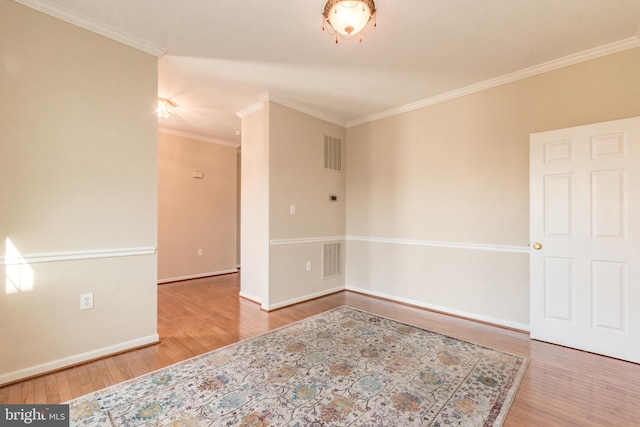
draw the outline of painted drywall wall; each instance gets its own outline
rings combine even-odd
[[[14,2],[2,1],[0,7],[0,124],[3,133],[0,148],[0,325],[0,383],[157,340],[156,327],[157,160],[157,121],[154,111],[157,88],[157,58],[43,14]],[[94,294],[94,309],[80,312],[80,293]],[[14,261],[16,248],[22,263],[16,276]]]
[[[344,170],[340,171],[328,170],[324,168],[324,135],[330,136],[342,140],[342,157],[344,163],[346,140],[346,130],[342,127],[310,116],[281,105],[271,102],[270,107],[269,159],[270,175],[270,236],[271,240],[335,236],[343,236],[345,231],[345,208],[346,174]],[[290,214],[290,207],[293,203],[296,207],[296,214]],[[330,195],[337,195],[337,201],[330,201]]]
[[[165,282],[232,272],[237,271],[236,235],[237,231],[237,148],[205,142],[161,132],[158,137],[158,203],[158,282]],[[194,177],[194,173],[202,172],[202,178]]]
[[[347,288],[527,329],[529,316],[528,232],[529,228],[529,133],[640,115],[640,48],[564,68],[438,104],[347,129]]]
[[[236,213],[236,266],[239,267],[240,265],[240,260],[241,226],[241,149],[239,148],[237,149],[236,170]]]
[[[322,261],[324,239],[338,237],[338,241],[342,241],[346,228],[345,216],[346,182],[346,171],[324,170],[324,135],[342,140],[343,166],[346,153],[346,130],[342,127],[307,115],[271,101],[269,111],[269,228],[270,242],[269,307],[274,308],[344,288],[344,275],[323,280]],[[329,200],[331,195],[338,196],[336,201]],[[291,205],[295,205],[295,214],[291,214]],[[311,262],[311,270],[307,272],[307,262]]]
[[[258,110],[242,115],[241,196],[241,295],[260,303],[266,311],[336,291],[344,288],[344,275],[323,279],[322,268],[323,244],[326,240],[342,242],[344,248],[346,173],[324,170],[324,135],[343,140],[342,157],[346,155],[345,142],[346,132],[344,128],[299,112],[273,102],[266,101],[253,108]],[[330,201],[330,195],[337,195],[337,201]],[[291,214],[291,205],[295,205],[295,214]],[[344,249],[340,258],[344,261]],[[308,261],[312,267],[307,270]]]
[[[241,267],[241,296],[261,304],[268,304],[269,232],[269,124],[268,119],[269,105],[262,105],[260,109],[242,118],[241,123],[242,144],[241,167],[241,241],[240,261]]]

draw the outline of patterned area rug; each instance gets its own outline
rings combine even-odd
[[[86,426],[191,425],[226,426],[501,426],[526,368],[527,359],[448,337],[347,307],[342,307],[253,338],[188,360],[74,400],[70,402],[71,425]]]

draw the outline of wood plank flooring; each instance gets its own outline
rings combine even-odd
[[[158,327],[161,343],[49,374],[0,388],[0,403],[55,403],[62,402],[172,364],[193,356],[248,338],[342,305],[347,305],[444,334],[527,357],[530,363],[504,426],[581,426],[640,426],[640,365],[617,360],[531,340],[524,334],[349,292],[342,292],[268,313],[261,311],[257,304],[238,298],[239,279],[237,274],[158,286]]]

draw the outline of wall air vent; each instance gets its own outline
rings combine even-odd
[[[341,243],[338,242],[334,243],[325,243],[323,246],[323,279],[326,279],[341,276],[342,270]]]
[[[332,137],[325,135],[324,138],[324,168],[330,170],[341,171],[341,140],[337,138]]]

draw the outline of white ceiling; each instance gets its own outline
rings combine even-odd
[[[347,126],[407,108],[407,104],[431,102],[503,81],[640,45],[640,0],[376,0],[378,26],[363,37],[365,41],[342,40],[336,45],[330,35],[321,31],[324,0],[16,0],[22,3],[157,55],[165,54],[159,58],[159,96],[171,98],[178,106],[174,117],[158,120],[161,127],[230,143],[239,143],[240,120],[235,113],[257,102],[260,95],[267,93],[279,101]]]

